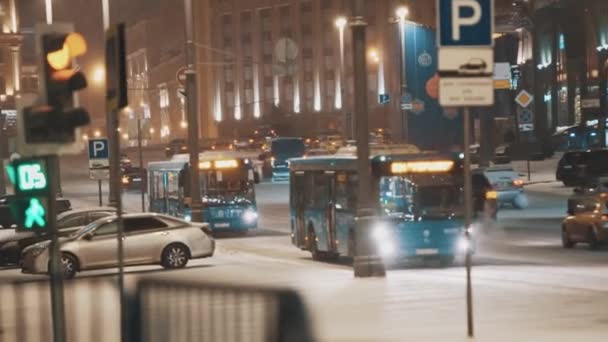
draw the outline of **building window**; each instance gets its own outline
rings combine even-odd
[[[159,85],[159,103],[160,109],[161,125],[160,136],[162,141],[168,140],[171,134],[171,123],[169,109],[170,104],[169,93],[168,89],[166,85]]]

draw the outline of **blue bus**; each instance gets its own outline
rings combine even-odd
[[[378,153],[373,151],[370,160],[372,175],[372,196],[377,219],[372,235],[380,254],[387,264],[411,257],[435,258],[445,265],[452,264],[456,256],[462,255],[472,247],[465,237],[463,198],[463,163],[459,156],[444,155],[414,151],[385,150]],[[355,237],[354,233],[357,202],[357,185],[356,158],[354,149],[348,153],[339,153],[335,155],[293,159],[290,162],[290,198],[292,243],[300,249],[311,251],[314,260],[336,259],[339,255],[354,256]]]
[[[233,231],[244,231],[257,228],[258,216],[255,194],[254,184],[259,182],[259,176],[254,170],[252,160],[237,152],[219,152],[201,152],[198,170],[200,174],[200,186],[203,205],[202,222],[208,222],[212,231],[228,230]],[[189,176],[192,169],[189,163],[189,155],[177,155],[168,161],[148,163],[149,203],[149,211],[154,212],[168,214],[188,220],[192,220],[190,205],[192,201],[190,194],[190,180]]]
[[[295,138],[283,137],[270,140],[270,147],[272,174],[272,182],[289,181],[289,167],[288,160],[292,158],[298,158],[303,156],[305,152],[305,146],[304,141],[300,138]]]

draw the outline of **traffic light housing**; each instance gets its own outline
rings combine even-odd
[[[51,190],[47,158],[28,158],[14,160],[7,167],[7,174],[15,189],[15,196],[11,201],[9,205],[13,216],[18,225],[17,230],[20,231],[43,233],[50,231],[50,217],[51,213],[50,202],[53,195]]]
[[[90,123],[90,118],[88,113],[85,109],[76,107],[74,103],[74,92],[87,88],[87,80],[74,63],[74,58],[85,54],[87,50],[87,45],[83,36],[73,31],[68,27],[54,24],[37,27],[37,42],[40,59],[39,68],[40,85],[39,90],[39,99],[32,105],[22,107],[21,115],[23,130],[24,144],[32,147],[36,152],[44,151],[36,154],[52,154],[63,146],[75,143],[77,135],[77,128]]]

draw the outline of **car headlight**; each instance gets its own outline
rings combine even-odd
[[[244,222],[249,224],[253,223],[257,220],[258,216],[258,213],[255,211],[251,209],[247,209],[243,214],[243,218]]]

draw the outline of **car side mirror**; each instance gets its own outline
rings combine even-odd
[[[85,235],[84,234],[83,239],[89,241],[93,239],[94,235],[95,234],[89,233]]]

